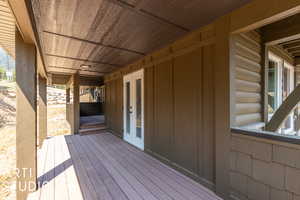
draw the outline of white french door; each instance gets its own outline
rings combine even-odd
[[[137,71],[124,76],[123,84],[124,88],[123,90],[124,98],[123,104],[124,122],[124,126],[123,124],[124,130],[123,139],[129,143],[143,150],[144,150],[144,83],[143,79],[144,73],[143,69],[138,71]]]

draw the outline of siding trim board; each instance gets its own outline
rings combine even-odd
[[[234,134],[246,135],[248,136],[260,138],[281,142],[293,144],[300,145],[300,138],[296,136],[282,135],[281,135],[271,132],[259,130],[255,130],[240,128],[231,128],[231,133]]]

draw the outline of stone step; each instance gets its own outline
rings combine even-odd
[[[85,128],[81,129],[80,127],[79,131],[80,135],[93,134],[106,132],[106,128],[105,126],[103,127],[99,127],[89,128]]]
[[[93,122],[89,123],[85,123],[81,125],[80,124],[80,129],[93,128],[95,128],[106,127],[104,123],[98,122]]]

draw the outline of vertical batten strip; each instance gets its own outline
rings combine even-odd
[[[217,56],[214,67],[215,69],[214,77],[215,93],[215,137],[216,135],[215,141],[216,153],[215,157],[216,161],[215,163],[216,173],[216,191],[218,195],[227,200],[229,196],[230,187],[229,168],[230,144],[230,96],[229,98],[230,90],[230,68],[229,51],[230,17],[228,16],[224,16],[216,21],[216,43],[215,56]]]

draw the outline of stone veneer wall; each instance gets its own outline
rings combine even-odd
[[[235,200],[237,199],[242,200],[300,200],[300,145],[296,145],[248,136],[232,134],[231,145],[230,171],[231,187],[231,198]]]

